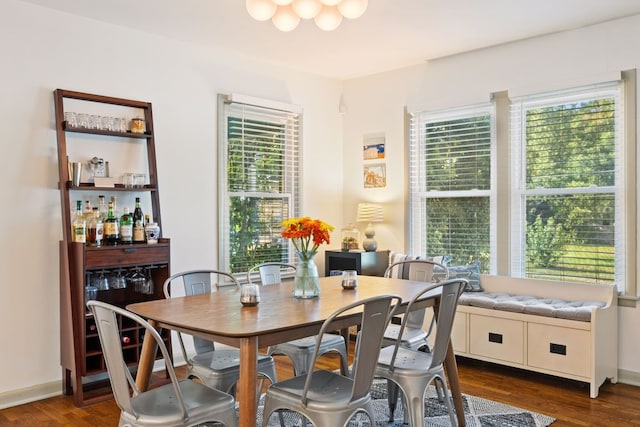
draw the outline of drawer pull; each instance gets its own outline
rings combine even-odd
[[[562,355],[566,355],[566,345],[550,343],[550,353],[552,353]]]
[[[124,247],[123,252],[128,253],[132,253],[136,252],[136,248],[125,248]]]
[[[502,344],[503,342],[503,335],[501,334],[493,333],[489,332],[488,337],[489,342],[497,343]]]

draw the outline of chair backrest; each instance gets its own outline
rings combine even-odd
[[[177,404],[183,418],[188,416],[182,393],[178,385],[178,380],[173,367],[169,353],[162,339],[156,330],[147,322],[135,314],[123,309],[100,301],[90,300],[86,304],[93,314],[102,348],[105,361],[115,400],[121,410],[129,414],[137,416],[131,401],[132,397],[131,390],[133,390],[133,397],[141,393],[138,389],[125,360],[122,349],[119,329],[116,314],[129,319],[145,329],[145,336],[152,336],[155,340],[164,360],[167,371],[172,382]]]
[[[355,302],[336,311],[325,320],[318,335],[311,366],[315,366],[316,361],[319,356],[320,343],[324,333],[335,329],[332,323],[338,318],[350,312],[361,310],[361,329],[358,335],[358,339],[352,372],[353,386],[351,394],[351,401],[356,400],[366,395],[370,391],[383,338],[384,332],[394,312],[401,302],[401,297],[393,295],[380,295]],[[314,369],[310,369],[307,376],[301,402],[306,405],[307,399],[307,392],[312,382]]]
[[[180,296],[188,296],[216,292],[221,288],[240,289],[240,285],[237,279],[229,273],[217,270],[204,269],[187,271],[175,274],[166,279],[163,285],[163,290],[165,298],[174,298]],[[196,353],[200,354],[216,350],[215,349],[214,343],[210,341],[196,337],[192,337]],[[183,334],[178,333],[178,340],[186,362],[189,360],[187,356],[186,349],[184,345]]]
[[[427,259],[409,259],[396,262],[389,265],[386,270],[384,276],[417,281],[422,281],[430,283],[448,279],[449,273],[447,267],[443,264]],[[413,310],[406,315],[409,317],[407,326],[413,328],[422,328],[426,314],[426,310]]]
[[[282,272],[289,272],[293,273],[296,271],[296,267],[290,264],[274,262],[268,262],[253,266],[247,273],[247,279],[248,283],[252,283],[252,277],[259,273],[261,285],[269,285],[281,283],[282,279]]]
[[[441,288],[441,295],[437,308],[436,335],[434,344],[431,350],[432,357],[431,366],[432,367],[442,364],[445,358],[447,352],[454,320],[459,298],[468,283],[466,279],[461,278],[448,280],[426,287],[413,296],[407,305],[406,311],[410,311],[414,305],[424,298],[425,294]],[[401,344],[401,339],[396,340],[394,352],[391,361],[391,368],[392,370],[398,350]],[[407,323],[407,315],[403,319],[398,336],[401,338]]]

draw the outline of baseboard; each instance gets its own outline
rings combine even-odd
[[[640,372],[629,371],[620,369],[618,371],[618,382],[625,384],[636,386],[640,386]]]
[[[35,401],[62,395],[62,380],[58,381],[54,381],[33,386],[0,394],[0,409],[16,406]]]
[[[0,410],[3,409],[28,403],[52,397],[61,396],[63,388],[62,380],[58,380],[47,383],[39,384],[31,387],[0,393]],[[157,371],[164,370],[164,362],[158,359],[154,364],[153,372]],[[176,359],[174,363],[176,367],[181,366],[185,364],[183,358],[176,355]]]

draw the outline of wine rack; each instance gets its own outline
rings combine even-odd
[[[156,223],[161,226],[161,216],[156,164],[155,141],[151,103],[58,89],[54,93],[59,176],[59,187],[61,199],[63,239],[60,243],[60,312],[61,362],[63,373],[63,393],[73,395],[75,405],[81,406],[112,398],[102,348],[92,315],[86,309],[86,286],[92,284],[93,275],[117,273],[128,274],[140,269],[147,274],[153,286],[142,291],[126,281],[117,286],[99,287],[94,298],[121,307],[132,303],[164,298],[162,284],[170,274],[170,239],[162,238],[155,244],[133,244],[95,247],[72,241],[71,230],[72,213],[71,204],[72,196],[79,198],[112,192],[126,196],[141,193],[150,201],[149,211]],[[97,187],[93,182],[81,182],[75,185],[70,179],[68,145],[85,143],[100,147],[106,143],[108,152],[113,153],[115,148],[125,145],[133,149],[124,149],[122,157],[130,156],[131,152],[144,154],[150,182],[132,189],[116,183],[114,187]],[[146,128],[144,133],[75,127],[65,121],[65,111],[69,105],[93,111],[104,111],[109,115],[117,108],[144,117]],[[125,361],[134,370],[139,360],[145,330],[129,320],[118,316]],[[170,350],[170,331],[163,331],[162,336]],[[67,141],[68,134],[74,136]]]

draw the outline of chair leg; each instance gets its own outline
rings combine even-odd
[[[387,396],[389,412],[389,422],[394,422],[394,413],[396,408],[398,397],[398,392],[399,388],[397,384],[390,380],[387,380]]]

